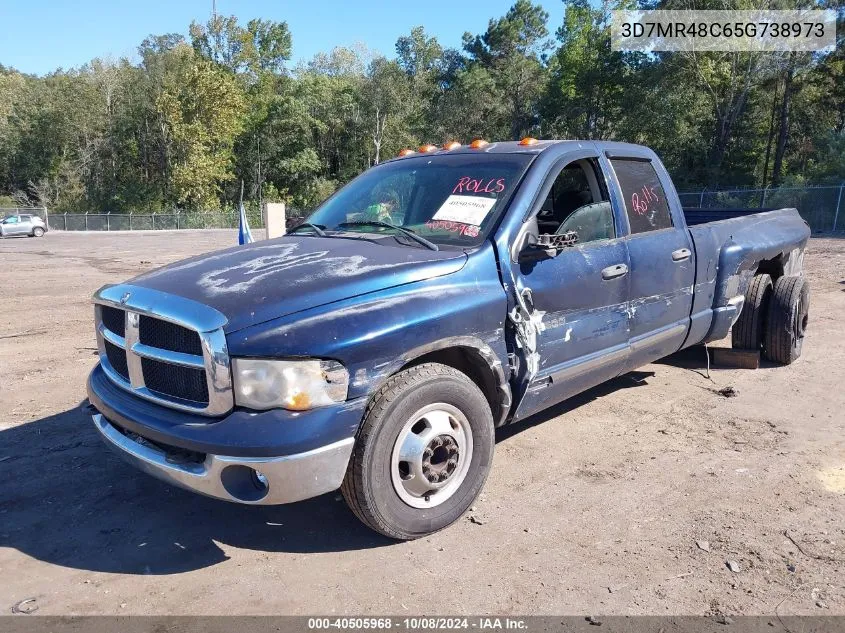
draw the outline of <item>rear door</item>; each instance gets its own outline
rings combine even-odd
[[[554,166],[545,181],[524,230],[538,234],[561,234],[574,229],[580,241],[574,246],[563,249],[557,256],[527,263],[510,263],[518,291],[527,294],[526,300],[538,320],[535,366],[531,369],[524,346],[520,349],[521,363],[517,396],[524,392],[515,415],[522,418],[617,375],[623,368],[628,345],[628,313],[627,309],[629,260],[625,240],[618,228],[597,153],[582,151],[566,155]]]
[[[683,343],[689,328],[695,277],[693,246],[683,219],[680,203],[666,171],[650,150],[631,147],[620,153],[609,152],[606,156],[621,203],[616,210],[628,223],[627,247],[630,259],[630,351],[628,369],[632,369],[677,351]]]
[[[19,234],[23,234],[28,235],[32,232],[34,226],[31,215],[20,215],[20,223],[18,226],[18,230]]]

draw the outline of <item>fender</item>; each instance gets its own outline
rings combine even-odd
[[[478,364],[486,368],[493,379],[498,403],[498,413],[494,410],[494,422],[497,427],[503,425],[508,418],[512,403],[512,397],[511,388],[503,364],[492,348],[480,338],[473,336],[453,336],[422,345],[409,350],[387,366],[383,376],[372,392],[377,392],[390,377],[406,366],[415,364],[414,361],[436,352],[456,349],[470,353]],[[502,334],[500,330],[490,334],[500,339]]]

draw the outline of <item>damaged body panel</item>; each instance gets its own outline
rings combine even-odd
[[[705,213],[684,210],[661,160],[647,147],[590,141],[535,141],[526,143],[507,142],[431,152],[388,161],[366,172],[331,197],[289,236],[192,258],[139,276],[127,283],[103,288],[94,297],[100,361],[88,380],[88,398],[98,412],[94,423],[109,445],[142,469],[168,481],[216,497],[244,503],[280,503],[336,490],[345,476],[373,403],[398,374],[429,363],[457,372],[482,392],[496,426],[522,419],[610,379],[686,347],[725,337],[741,312],[753,276],[800,277],[809,229],[794,209]]]
[[[453,273],[323,305],[239,330],[227,337],[229,351],[233,356],[308,357],[330,358],[340,361],[350,373],[349,399],[366,398],[401,368],[421,357],[443,349],[461,348],[483,360],[504,402],[509,392],[506,373],[507,355],[504,334],[506,314],[506,297],[497,274],[492,246],[488,244],[471,253],[464,267]]]

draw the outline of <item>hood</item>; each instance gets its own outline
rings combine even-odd
[[[453,273],[461,269],[467,260],[464,251],[448,250],[437,251],[395,244],[392,240],[381,239],[376,243],[369,239],[305,236],[287,236],[198,256],[137,276],[130,283],[187,298],[213,307],[227,317],[226,333],[259,323],[325,304],[392,287]]]

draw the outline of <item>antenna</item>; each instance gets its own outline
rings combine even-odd
[[[217,15],[216,4],[216,0],[212,0],[212,18],[216,19]]]

